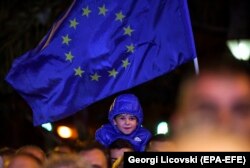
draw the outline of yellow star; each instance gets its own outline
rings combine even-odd
[[[70,53],[65,53],[66,59],[66,61],[72,62],[72,60],[74,57],[71,53],[71,51],[68,52]]]
[[[82,74],[85,72],[81,69],[80,65],[77,69],[75,67],[74,72],[75,70],[75,76],[83,77],[82,76]]]
[[[88,7],[88,5],[86,8],[82,8],[83,11],[82,16],[84,16],[88,17],[91,12],[91,11]]]
[[[128,58],[124,60],[122,60],[122,67],[124,67],[125,69],[129,66],[127,65],[130,65],[130,63],[128,59]]]
[[[134,51],[134,46],[131,42],[131,44],[126,46],[127,48],[127,52],[129,52],[133,53]]]
[[[124,35],[132,36],[131,35],[131,34],[134,30],[130,28],[130,26],[122,28],[124,29]]]
[[[76,26],[80,23],[77,22],[75,18],[72,20],[70,20],[70,27],[74,27],[72,28],[76,29]]]
[[[122,14],[121,10],[119,13],[116,13],[116,19],[114,20],[118,20],[122,22],[124,17],[126,17]]]
[[[93,75],[91,75],[91,80],[94,81],[99,81],[99,79],[101,76],[96,73]]]
[[[101,15],[105,16],[107,11],[109,10],[104,6],[106,5],[101,6],[103,7],[99,7],[99,15]]]
[[[67,34],[66,36],[62,36],[63,40],[62,44],[70,45],[69,44],[69,43],[71,40]]]
[[[109,76],[113,76],[115,78],[118,73],[115,69],[110,70],[112,71],[107,71],[109,72]]]

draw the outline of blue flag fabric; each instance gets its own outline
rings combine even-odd
[[[184,63],[196,57],[195,47],[193,37],[187,4],[187,0],[128,0],[124,1],[108,0],[75,0],[71,5],[64,15],[55,22],[50,30],[37,47],[27,52],[23,55],[15,60],[9,72],[6,77],[7,82],[27,101],[33,111],[34,125],[39,125],[43,123],[55,121],[69,116],[95,102],[120,91],[130,88],[153,79],[174,69],[179,65]]]

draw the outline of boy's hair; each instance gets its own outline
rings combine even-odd
[[[120,116],[123,115],[127,115],[125,114],[132,116],[136,118],[138,122],[138,118],[134,115],[130,114],[127,114],[125,111],[124,113],[118,114],[115,116],[114,115],[114,119],[115,119]]]

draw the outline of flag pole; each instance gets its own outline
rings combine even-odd
[[[198,57],[194,58],[193,63],[194,61],[194,66],[196,75],[200,74],[199,73],[199,69],[198,58],[196,58]]]

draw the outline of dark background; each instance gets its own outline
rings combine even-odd
[[[55,132],[48,132],[40,127],[34,127],[32,124],[32,111],[26,103],[4,80],[4,78],[11,66],[13,60],[25,52],[35,47],[42,38],[47,32],[56,18],[70,5],[71,0],[7,0],[0,2],[0,73],[1,80],[0,83],[0,148],[6,146],[16,148],[26,144],[34,144],[46,149],[65,142],[65,140],[60,139]],[[190,14],[194,35],[197,53],[200,67],[209,61],[225,61],[233,58],[226,45],[226,39],[234,37],[240,37],[249,38],[250,6],[249,0],[188,0]],[[134,93],[139,97],[144,110],[144,126],[155,133],[158,121],[168,121],[175,108],[175,100],[179,83],[186,71],[194,71],[193,62],[190,61],[165,75],[146,83],[133,88],[127,91]],[[77,129],[79,134],[78,139],[82,141],[93,138],[95,130],[107,121],[108,109],[116,94],[94,104],[70,117],[53,123],[55,127],[61,124],[73,126]]]

